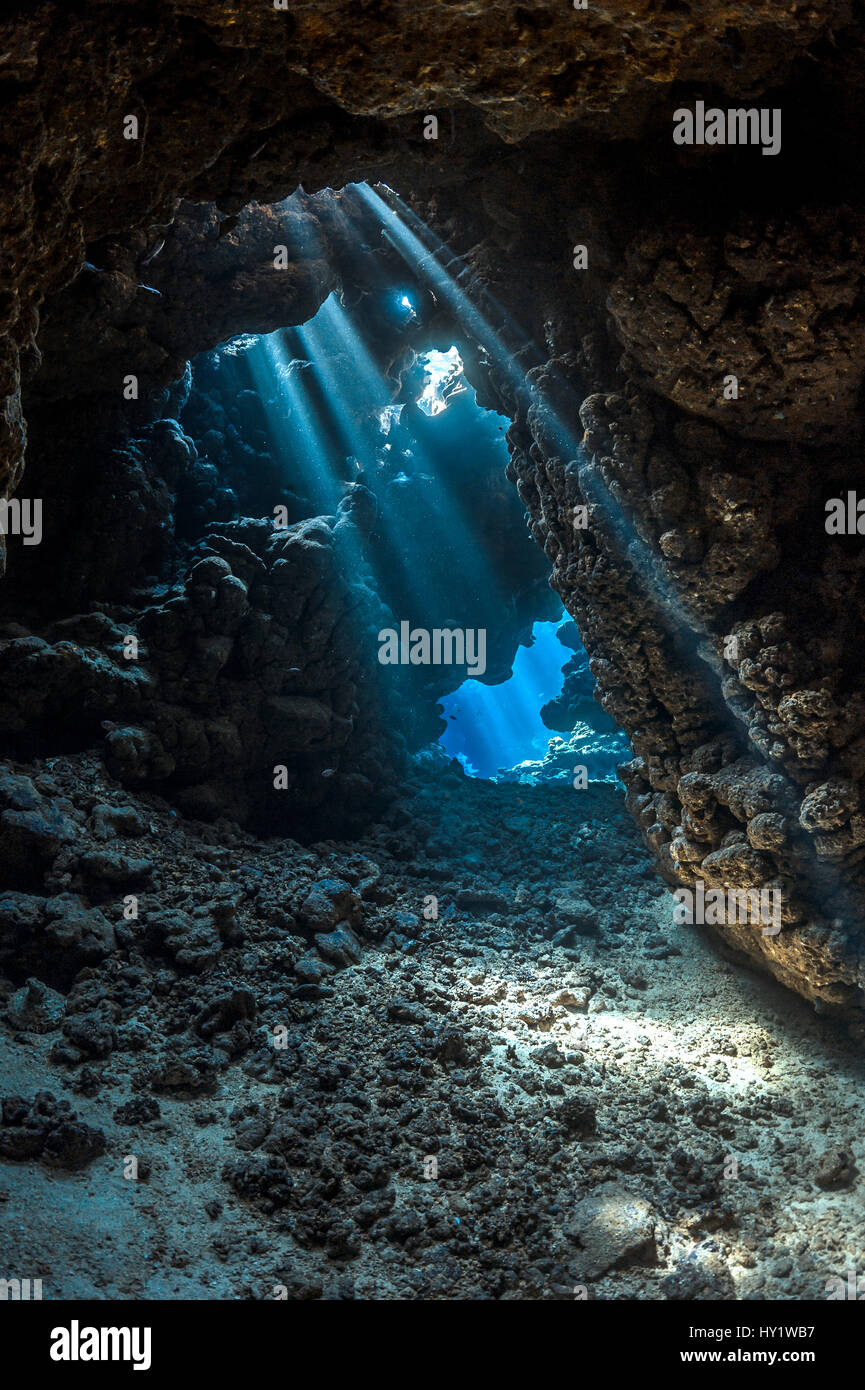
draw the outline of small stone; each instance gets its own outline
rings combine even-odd
[[[404,1000],[395,999],[388,1002],[387,1007],[387,1016],[390,1021],[407,1024],[423,1024],[426,1020],[426,1013],[416,1005]]]
[[[529,1053],[531,1060],[547,1068],[559,1068],[564,1066],[565,1060],[555,1043],[551,1042],[541,1047],[534,1049]]]
[[[348,883],[338,879],[325,878],[315,883],[299,909],[301,921],[314,933],[324,933],[344,920],[354,925],[360,921],[361,911],[360,899]]]
[[[592,992],[586,987],[572,989],[565,989],[552,996],[551,1003],[556,1006],[582,1012],[586,1012]]]
[[[362,953],[360,945],[348,922],[344,921],[337,924],[332,932],[316,934],[315,943],[320,953],[328,960],[341,967],[360,963]]]
[[[136,1125],[160,1118],[161,1114],[159,1104],[154,1098],[145,1096],[137,1096],[124,1103],[113,1112],[115,1122],[127,1125]]]
[[[301,956],[294,964],[294,972],[298,979],[308,984],[320,984],[325,978],[333,973],[333,966],[323,961],[314,953],[310,951]]]
[[[819,1158],[814,1177],[815,1185],[824,1190],[837,1190],[851,1188],[854,1184],[857,1176],[857,1172],[852,1156],[849,1151],[838,1148],[833,1148],[825,1151]]]
[[[635,1265],[654,1265],[657,1260],[654,1211],[644,1198],[614,1183],[604,1184],[595,1194],[578,1202],[568,1235],[583,1249],[585,1261],[584,1272],[588,1277],[597,1277],[610,1270]]]
[[[66,1005],[62,995],[45,985],[33,976],[26,981],[25,985],[10,997],[7,1007],[7,1016],[10,1026],[21,1031],[42,1034],[58,1029]]]

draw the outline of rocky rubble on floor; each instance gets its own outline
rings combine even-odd
[[[47,1165],[70,1169],[84,1166],[106,1149],[104,1133],[80,1122],[68,1102],[58,1101],[50,1092],[38,1092],[31,1101],[15,1096],[5,1096],[0,1103],[0,1159],[19,1161],[37,1158]]]
[[[259,840],[229,821],[186,821],[158,797],[121,788],[90,754],[54,758],[52,804],[73,828],[43,849],[43,879],[12,896],[39,904],[0,916],[0,1043],[6,1080],[0,1141],[3,1240],[37,1271],[48,1250],[15,1226],[23,1202],[57,1200],[39,1181],[39,1164],[85,1164],[111,1236],[80,1256],[74,1218],[59,1219],[59,1256],[44,1270],[54,1292],[152,1287],[154,1279],[187,1296],[325,1298],[815,1298],[865,1234],[865,1209],[859,1191],[861,1103],[840,1097],[853,1054],[800,1002],[781,1016],[774,984],[739,977],[688,928],[678,927],[614,785],[574,789],[468,780],[456,763],[419,759],[389,814],[356,842]],[[113,938],[90,956],[51,926],[73,910],[98,915]],[[47,772],[20,764],[4,771],[24,800]],[[185,1253],[163,1245],[163,1222],[184,1229]],[[122,1247],[135,1275],[123,1276],[108,1257]],[[124,868],[114,877],[95,861],[107,852]],[[137,1183],[121,1176],[130,1155],[140,1160]],[[55,1095],[72,1091],[78,1115]],[[809,1132],[823,1137],[815,1160]]]

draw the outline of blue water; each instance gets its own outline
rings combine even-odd
[[[360,480],[377,493],[376,529],[357,546],[384,603],[396,615],[420,626],[478,627],[486,614],[505,611],[518,595],[539,594],[537,611],[549,613],[549,599],[542,589],[544,562],[525,530],[521,502],[505,485],[507,419],[479,406],[465,379],[457,347],[429,349],[406,371],[397,402],[392,379],[384,377],[368,344],[364,325],[333,293],[306,325],[263,336],[242,335],[224,347],[208,380],[212,394],[228,396],[230,426],[241,434],[250,430],[265,466],[264,505],[284,499],[290,517],[335,513],[347,491]],[[531,645],[517,648],[512,677],[497,686],[470,680],[440,702],[447,726],[439,744],[449,756],[458,758],[470,774],[487,779],[527,761],[544,759],[554,732],[544,725],[539,711],[562,691],[563,668],[575,653],[555,637],[561,618],[533,624]],[[614,776],[615,763],[630,756],[623,734],[599,724],[600,708],[592,716],[578,710],[573,759],[583,758],[593,778]],[[470,482],[475,474],[487,482],[500,477],[502,492],[494,496],[494,523],[479,509]],[[415,317],[410,293],[389,288],[386,313]],[[543,770],[544,777],[568,778],[568,750],[554,749]],[[511,575],[501,574],[502,525],[507,526]],[[502,669],[502,651],[488,650],[489,669]],[[524,622],[533,610],[526,604],[517,610]]]
[[[469,679],[456,691],[439,701],[449,725],[438,741],[449,755],[458,758],[472,775],[487,778],[528,758],[542,757],[553,734],[540,719],[540,708],[561,691],[563,666],[573,654],[555,636],[557,625],[567,616],[564,612],[555,622],[539,622],[534,625],[532,647],[518,647],[511,678],[502,684],[491,686]]]

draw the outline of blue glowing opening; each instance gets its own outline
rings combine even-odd
[[[469,775],[488,778],[527,759],[540,758],[546,753],[551,733],[540,717],[540,708],[561,691],[563,667],[571,655],[555,635],[561,619],[551,622],[538,622],[533,625],[533,645],[518,647],[511,678],[499,685],[487,685],[469,679],[457,690],[440,701],[448,725],[439,742],[446,752],[460,761]]]

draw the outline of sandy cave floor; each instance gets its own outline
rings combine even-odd
[[[79,755],[5,770],[20,790],[23,777],[74,826],[48,884],[119,927],[115,944],[71,983],[67,941],[20,937],[0,983],[3,1122],[0,1126],[0,1276],[42,1278],[44,1298],[200,1299],[401,1298],[825,1299],[826,1280],[862,1268],[865,1247],[863,1060],[841,1027],[771,981],[724,959],[699,928],[673,926],[671,896],[656,877],[617,789],[490,785],[431,764],[420,769],[391,820],[352,844],[260,841],[230,825],[182,821],[159,797],[133,796],[106,777],[97,760]],[[22,893],[0,895],[0,920],[22,921]],[[39,1091],[71,1105],[83,1130],[46,1101],[27,1107]],[[21,994],[25,977],[50,986],[43,999]],[[123,897],[139,896],[139,919],[123,922]]]

